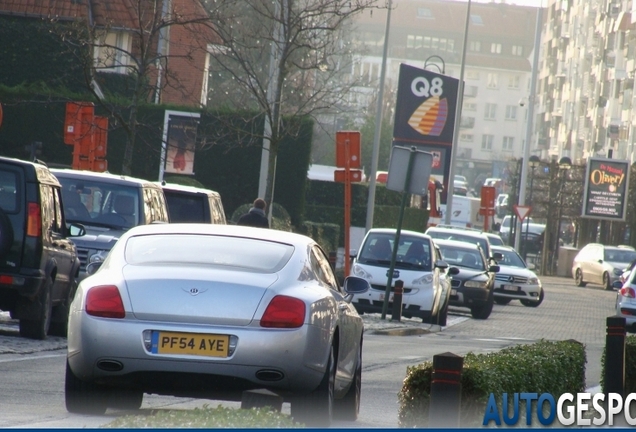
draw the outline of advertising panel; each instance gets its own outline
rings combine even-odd
[[[393,137],[393,146],[409,147],[415,145],[420,150],[431,153],[433,157],[432,175],[444,183],[444,191],[448,190],[450,165],[454,131],[459,81],[454,78],[401,63],[400,68]],[[446,191],[442,195],[442,203],[446,204]]]
[[[619,160],[595,158],[589,158],[586,173],[582,214],[583,217],[607,220],[624,221],[626,215],[630,166],[628,160]]]

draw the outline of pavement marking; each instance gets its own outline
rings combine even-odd
[[[63,357],[67,355],[68,354],[65,353],[61,354],[39,355],[29,355],[29,357],[25,357],[9,359],[0,359],[0,363],[4,363],[22,361],[33,360],[47,358],[52,358]]]

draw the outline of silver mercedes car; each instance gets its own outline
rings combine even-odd
[[[119,239],[104,262],[88,266],[90,276],[81,282],[70,308],[65,396],[67,410],[76,413],[103,414],[107,408],[139,409],[144,393],[240,401],[244,390],[266,389],[277,393],[290,403],[293,419],[309,425],[328,426],[333,418],[356,420],[359,408],[361,383],[363,323],[351,302],[352,297],[369,289],[367,280],[349,276],[340,287],[325,253],[311,238],[283,231],[238,226],[199,224],[152,224],[132,228]]]

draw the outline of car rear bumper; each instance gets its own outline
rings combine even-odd
[[[489,290],[481,288],[471,288],[462,287],[458,288],[454,288],[456,292],[455,296],[451,293],[449,304],[452,306],[467,307],[477,306],[488,302]]]

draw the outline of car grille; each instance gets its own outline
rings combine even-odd
[[[88,259],[89,251],[90,250],[86,249],[77,248],[77,252],[80,263],[80,270],[85,272]]]
[[[386,291],[386,286],[384,285],[371,284],[371,288],[376,290],[385,291]],[[403,293],[409,293],[413,290],[409,288],[404,288],[403,291]],[[394,292],[394,287],[391,287],[391,292]]]
[[[524,277],[516,276],[501,274],[496,274],[495,280],[508,283],[525,284],[528,282],[528,278]]]

